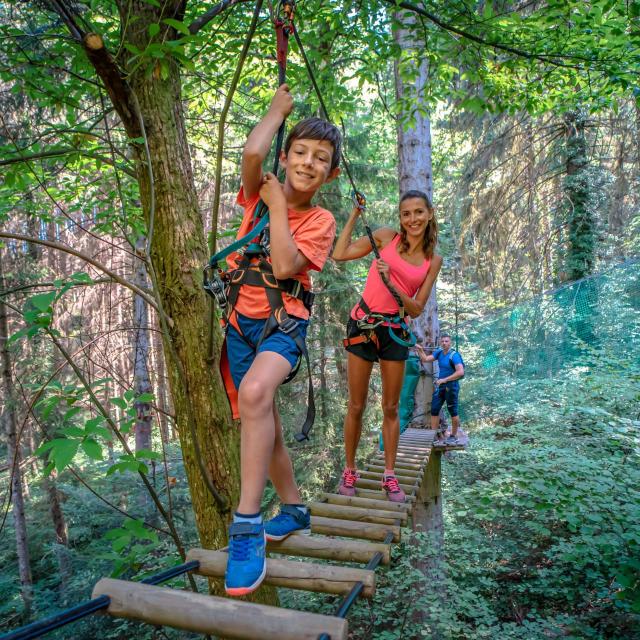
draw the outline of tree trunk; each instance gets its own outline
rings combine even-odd
[[[593,217],[589,207],[590,195],[588,173],[587,144],[585,134],[585,116],[581,111],[577,110],[565,115],[566,145],[566,176],[564,182],[564,196],[567,203],[567,221],[568,233],[565,263],[565,275],[567,280],[576,280],[584,277],[592,272],[595,260],[595,234]]]
[[[433,191],[430,122],[424,111],[413,108],[412,112],[407,111],[408,105],[422,105],[429,75],[428,63],[424,54],[424,37],[416,31],[419,27],[415,14],[403,12],[395,14],[399,24],[394,30],[393,36],[401,51],[400,61],[395,64],[395,79],[397,96],[403,110],[400,116],[397,132],[399,187],[400,194],[410,189],[417,189],[424,192],[432,199]],[[444,600],[445,596],[441,558],[444,545],[442,522],[442,505],[440,499],[440,478],[438,472],[437,479],[431,478],[429,486],[424,486],[422,491],[437,495],[436,508],[431,508],[428,501],[430,497],[421,495],[417,501],[414,522],[424,532],[431,535],[434,553],[433,560],[425,562],[416,560],[416,567],[425,575],[425,581],[415,587],[423,592],[428,589],[435,592],[436,598]],[[436,347],[439,334],[438,310],[436,296],[435,285],[421,315],[413,321],[412,328],[427,349]],[[432,393],[432,377],[421,376],[415,399],[417,408],[419,403],[425,406]],[[424,611],[416,611],[414,615],[428,622],[429,614]]]
[[[2,385],[4,393],[4,411],[3,416],[4,428],[7,439],[7,454],[16,541],[16,550],[21,588],[21,593],[25,610],[25,615],[29,615],[33,598],[32,585],[32,579],[23,494],[20,447],[15,410],[16,397],[13,384],[11,355],[9,349],[8,340],[9,336],[7,307],[4,302],[4,298],[0,295],[0,364],[2,371]],[[0,248],[0,291],[5,289],[3,265],[3,252]]]
[[[68,586],[69,581],[72,576],[72,569],[68,547],[68,530],[57,487],[54,475],[49,476],[43,476],[42,485],[49,503],[49,509],[55,535],[55,552],[59,569],[60,583],[59,588],[64,601],[64,594]]]

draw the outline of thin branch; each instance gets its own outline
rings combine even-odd
[[[75,362],[72,357],[67,351],[51,330],[46,329],[47,334],[65,360],[73,370],[78,379],[85,389],[94,405],[103,417],[120,443],[126,453],[131,457],[135,457],[126,439],[119,430],[110,413],[98,398],[95,393],[93,388]],[[182,542],[171,518],[161,502],[157,493],[148,478],[146,473],[139,469],[138,473],[155,505],[164,520],[167,524],[171,533],[171,536],[183,561],[186,555]]]
[[[93,266],[104,273],[116,282],[129,289],[141,297],[156,310],[158,310],[158,306],[155,300],[146,292],[116,273],[111,270],[90,256],[63,244],[21,234],[10,233],[5,231],[0,230],[0,238],[7,238],[30,243],[39,244],[54,249],[65,252],[76,257]]]
[[[37,153],[25,154],[21,153],[19,157],[8,158],[0,160],[0,166],[4,166],[33,160],[63,156],[77,153],[83,156],[98,160],[115,168],[119,168],[126,174],[135,179],[137,174],[131,169],[116,165],[114,160],[100,154],[72,147],[64,147],[66,148],[54,149]]]
[[[232,7],[237,4],[252,1],[250,0],[223,0],[215,5],[201,16],[193,21],[188,27],[191,34],[194,35],[214,18],[227,9]]]
[[[484,46],[510,53],[523,58],[532,59],[551,64],[555,66],[573,69],[579,68],[575,65],[564,63],[553,58],[557,57],[572,58],[588,62],[596,62],[592,60],[564,54],[537,54],[529,52],[496,42],[487,41],[480,37],[446,22],[434,14],[431,13],[422,8],[407,2],[397,2],[394,0],[382,0],[386,3],[392,5],[396,8],[401,8],[418,14],[425,17],[441,28],[447,31]]]

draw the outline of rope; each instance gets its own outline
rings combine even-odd
[[[364,215],[364,210],[366,206],[366,200],[363,194],[357,189],[350,165],[344,152],[341,152],[341,160],[353,191],[354,200],[360,211],[360,217],[362,221],[376,259],[380,260],[380,253],[374,238],[373,233]],[[308,74],[313,86],[321,107],[324,116],[327,121],[332,122],[330,116],[318,84],[305,51],[303,44],[295,25],[293,27],[293,34],[304,62]],[[400,296],[393,286],[392,286],[387,277],[381,274],[381,279],[398,305],[399,309],[399,317],[404,323],[404,305]],[[408,328],[403,327],[407,332],[411,333]]]

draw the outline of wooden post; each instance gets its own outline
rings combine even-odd
[[[444,546],[444,536],[443,509],[441,487],[441,466],[442,452],[434,450],[430,456],[418,494],[413,513],[413,531],[429,534],[430,555],[426,556],[420,552],[415,553],[412,564],[424,575],[425,583],[430,585],[431,592],[436,601],[443,602],[446,596],[444,582],[445,574],[443,562]],[[416,612],[416,617],[423,620],[424,612]],[[418,542],[414,539],[412,543],[418,546]]]

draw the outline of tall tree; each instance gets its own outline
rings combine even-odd
[[[590,191],[587,150],[587,143],[585,133],[586,115],[583,110],[577,109],[568,113],[565,118],[566,176],[564,182],[564,191],[567,221],[567,245],[565,257],[565,277],[569,280],[576,280],[584,277],[592,272],[595,260],[595,234],[593,214],[590,205]]]
[[[12,503],[17,555],[22,596],[26,616],[30,612],[33,596],[32,587],[33,583],[28,543],[28,535],[25,514],[21,465],[20,441],[18,432],[15,406],[16,402],[16,395],[14,390],[12,360],[9,345],[8,311],[5,301],[4,296],[0,295],[0,363],[2,374],[2,384],[4,395],[4,410],[3,414],[4,430],[7,440],[8,473],[10,474],[10,492]],[[4,274],[4,250],[0,247],[0,292],[6,289]]]

